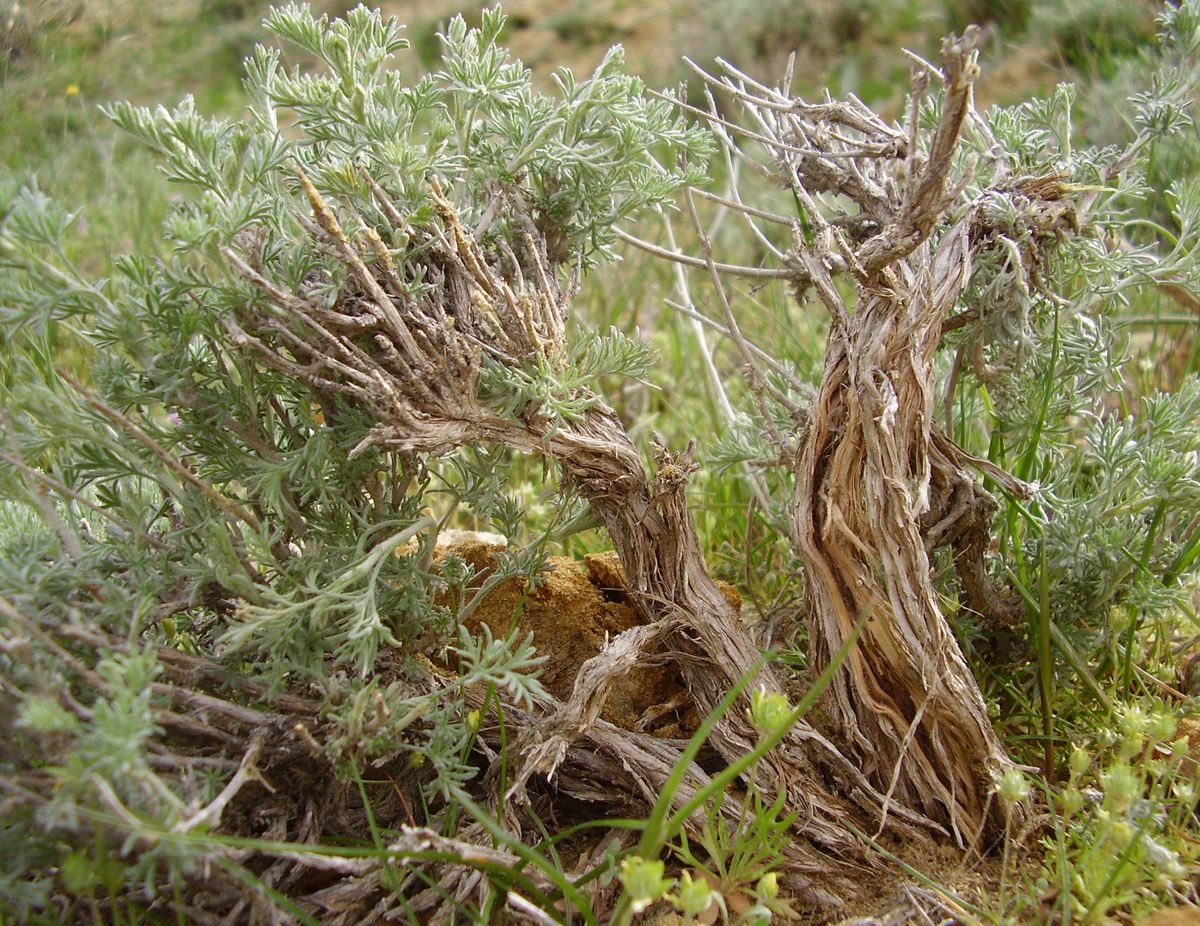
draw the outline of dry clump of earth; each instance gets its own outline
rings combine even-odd
[[[545,568],[533,583],[521,576],[506,579],[486,594],[464,624],[473,635],[485,624],[495,637],[504,637],[515,629],[520,635],[531,634],[536,651],[546,659],[539,677],[545,689],[561,701],[569,698],[581,665],[598,654],[609,639],[649,620],[629,594],[624,572],[614,552],[589,554],[581,560],[563,556],[548,557]],[[601,717],[617,726],[666,738],[687,738],[701,722],[677,668],[659,663],[652,654],[644,665],[630,672],[613,687]],[[470,564],[480,585],[494,573],[503,544],[477,537],[464,537],[439,548],[439,557],[453,555]],[[740,609],[742,599],[733,585],[718,583],[733,608]]]

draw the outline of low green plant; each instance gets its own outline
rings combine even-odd
[[[1022,34],[1028,26],[1034,5],[1030,0],[967,0],[967,2],[947,2],[942,4],[947,28],[956,31],[960,31],[969,25],[994,26],[1003,35],[1010,40]]]
[[[1117,725],[1105,735],[1071,747],[1067,761],[1068,773],[1060,789],[1046,789],[1052,830],[1041,839],[1045,854],[1045,867],[1036,877],[1024,876],[1021,893],[1000,899],[1010,905],[1003,914],[1021,920],[1033,914],[1038,905],[1049,907],[1061,922],[1098,923],[1110,921],[1116,909],[1140,916],[1166,903],[1171,906],[1184,900],[1190,875],[1198,862],[1192,831],[1197,800],[1196,764],[1189,756],[1189,737],[1177,736],[1176,709],[1160,701],[1145,699],[1121,706]]]
[[[741,913],[741,922],[768,920],[776,914],[791,918],[796,914],[776,894],[775,873],[786,865],[786,847],[791,839],[790,830],[797,814],[783,813],[785,794],[781,792],[773,802],[765,799],[752,783],[736,809],[727,819],[726,810],[727,795],[721,792],[706,811],[693,843],[685,833],[671,851],[687,868],[680,880],[676,901],[683,911],[694,916],[708,908],[694,909],[705,892],[692,881],[693,872],[708,886],[710,903],[718,903],[728,917],[728,898],[754,898],[753,906]]]
[[[1155,10],[1149,3],[1121,3],[1110,0],[1057,0],[1057,2],[1034,5],[1028,28],[1037,31],[1048,38],[1054,50],[1068,66],[1084,71],[1094,70],[1107,75],[1114,73],[1122,58],[1136,54],[1153,39]]]
[[[746,913],[744,922],[769,922],[774,914],[793,915],[785,900],[777,898],[776,865],[783,862],[787,815],[781,818],[782,802],[765,804],[759,795],[757,809],[769,808],[770,813],[748,818],[745,804],[732,826],[724,814],[728,786],[744,775],[751,783],[746,798],[754,802],[757,792],[756,766],[817,703],[854,648],[867,620],[861,619],[798,704],[793,707],[782,694],[754,691],[749,718],[759,737],[753,749],[713,777],[686,800],[681,800],[682,788],[693,761],[719,721],[753,681],[759,665],[745,675],[702,722],[682,752],[647,819],[636,827],[642,836],[623,867],[624,892],[614,909],[612,921],[617,926],[627,926],[631,915],[659,900],[669,900],[688,917],[696,917],[715,902],[728,920],[729,910],[719,888],[705,881],[708,891],[689,875],[677,883],[664,877],[659,857],[679,837],[681,842],[673,847],[687,865],[697,862],[683,833],[696,811],[704,811],[700,841],[726,890],[746,887],[752,880],[754,903]],[[709,904],[698,906],[707,897]]]
[[[537,92],[529,74],[498,46],[504,22],[496,11],[445,28],[438,71],[412,83],[388,64],[405,40],[394,22],[361,8],[336,23],[289,5],[268,16],[275,35],[298,49],[312,70],[290,70],[276,48],[256,50],[248,63],[246,122],[203,117],[196,101],[170,108],[107,108],[115,123],[157,152],[180,197],[166,225],[168,251],[117,258],[105,280],[74,253],[81,220],[29,183],[7,197],[0,213],[0,887],[19,917],[145,919],[204,896],[224,915],[311,921],[323,902],[365,903],[417,922],[437,903],[470,920],[511,915],[624,924],[659,900],[673,904],[687,921],[764,922],[793,914],[778,888],[802,824],[775,781],[765,785],[774,750],[857,653],[857,635],[882,614],[844,614],[835,651],[786,661],[809,672],[821,670],[794,709],[778,690],[746,695],[751,674],[720,700],[674,759],[644,820],[606,820],[553,832],[542,812],[561,776],[534,790],[518,775],[549,699],[537,682],[537,642],[512,632],[464,629],[486,594],[505,581],[534,593],[548,551],[593,548],[598,510],[644,472],[633,441],[621,445],[630,470],[598,486],[567,474],[569,464],[596,452],[590,425],[616,405],[656,415],[679,446],[730,408],[695,487],[707,502],[701,522],[729,575],[755,574],[748,585],[763,620],[799,647],[793,614],[800,566],[783,536],[819,349],[783,344],[767,376],[745,383],[720,376],[747,361],[697,344],[695,331],[624,334],[628,305],[595,305],[597,321],[570,334],[552,329],[589,270],[609,261],[618,224],[705,180],[711,137],[653,98],[611,52],[588,80],[557,74],[557,92]],[[1005,852],[998,917],[1035,914],[1051,895],[1061,921],[1097,921],[1176,897],[1196,861],[1190,764],[1161,704],[1117,707],[1121,732],[1111,743],[1094,736],[1116,705],[1126,705],[1169,666],[1192,612],[1200,513],[1194,452],[1200,387],[1129,396],[1119,388],[1127,346],[1116,335],[1147,289],[1198,290],[1193,241],[1200,194],[1184,177],[1169,192],[1170,216],[1148,218],[1142,170],[1155,147],[1188,130],[1198,30],[1194,2],[1164,12],[1164,44],[1144,61],[1150,89],[1133,98],[1134,128],[1124,151],[1090,149],[1075,134],[1071,92],[967,122],[965,149],[951,166],[987,238],[940,346],[937,417],[1001,496],[986,561],[1013,625],[989,626],[959,608],[960,634],[977,653],[1006,633],[1017,639],[979,671],[1010,747],[1042,762],[1053,833],[1040,883],[1021,878],[1030,777],[1014,768],[999,777]],[[751,272],[798,242],[813,246],[815,217],[798,196],[789,220],[771,196],[745,184],[751,208],[783,228],[730,238]],[[731,318],[757,338],[825,330],[785,293],[737,292]],[[487,566],[434,551],[439,530],[456,523],[499,530],[511,548]],[[657,530],[692,457],[661,452],[634,529]],[[515,294],[512,317],[493,323],[487,293],[447,288],[459,308],[432,325],[412,307],[436,304],[445,279],[501,281]],[[403,306],[418,353],[438,361],[413,375],[387,351],[372,306]],[[637,834],[569,872],[566,840],[594,827]],[[478,361],[447,399],[448,332],[466,330]],[[1052,236],[1038,226],[1028,183],[1063,212]],[[937,587],[946,602],[958,601],[949,555],[932,552]],[[944,96],[913,107],[911,137],[935,124]],[[462,425],[474,444],[430,438],[430,420]],[[745,750],[711,735],[719,723],[753,731]],[[695,759],[715,742],[725,763],[701,777]],[[1002,162],[1011,185],[988,191],[978,180]],[[640,391],[665,365],[674,381],[659,396]],[[667,277],[647,270],[627,286],[651,292]],[[682,609],[661,597],[642,596],[672,621]],[[554,732],[566,754],[587,726]],[[1001,480],[1005,469],[1031,489],[1027,498]],[[362,373],[360,360],[380,360],[389,376]],[[330,886],[299,899],[288,893],[319,881]]]
[[[704,2],[697,5],[696,15],[681,25],[672,41],[679,54],[707,68],[719,56],[763,80],[772,80],[781,72],[790,55],[796,52],[795,69],[797,88],[807,90],[836,85],[839,90],[853,87],[871,101],[893,97],[904,81],[904,65],[892,52],[899,37],[911,35],[910,29],[920,14],[919,4],[853,0],[847,3],[807,2],[800,0],[736,0],[727,4]],[[684,68],[675,69],[681,79],[688,80],[689,102],[703,109],[707,105],[702,86],[694,84],[694,75]]]
[[[79,265],[64,242],[77,220],[30,184],[9,197],[0,216],[4,353],[2,434],[4,510],[14,526],[0,540],[4,699],[17,749],[4,757],[6,783],[25,780],[7,826],[43,849],[5,857],[7,883],[39,880],[38,867],[68,851],[64,834],[128,834],[112,865],[117,883],[140,886],[131,907],[151,905],[171,886],[203,879],[204,842],[161,837],[215,828],[242,787],[271,787],[282,741],[338,774],[317,789],[335,794],[358,769],[399,776],[392,814],[454,828],[477,772],[478,690],[526,711],[546,696],[535,678],[541,660],[523,635],[468,634],[461,624],[487,590],[510,578],[536,583],[548,537],[577,507],[564,489],[543,532],[531,531],[501,471],[507,455],[468,452],[445,461],[408,450],[355,448],[373,427],[363,409],[313,380],[284,375],[230,340],[238,311],[262,302],[244,278],[230,272],[221,248],[251,244],[257,269],[305,286],[305,297],[335,312],[346,269],[310,242],[303,175],[313,196],[350,203],[349,233],[379,243],[374,261],[421,261],[436,214],[433,190],[444,192],[500,260],[529,262],[528,237],[540,222],[558,249],[542,273],[578,272],[608,255],[616,222],[700,177],[688,160],[707,150],[703,132],[685,126],[667,103],[647,100],[615,50],[587,82],[562,72],[554,98],[534,91],[529,73],[497,47],[504,19],[494,10],[473,30],[459,17],[446,30],[442,71],[409,86],[385,63],[406,45],[397,23],[360,7],[335,23],[293,4],[270,13],[268,27],[323,68],[312,75],[286,70],[279,50],[259,48],[247,64],[253,115],[242,123],[202,117],[190,96],[172,110],[113,104],[111,119],[163,157],[166,180],[186,189],[166,225],[172,254],[118,257],[113,276],[100,280]],[[575,350],[539,367],[484,358],[487,400],[497,413],[569,424],[596,402],[583,388],[592,377],[644,375],[649,354],[639,342],[615,334],[581,338]],[[454,556],[434,563],[434,538],[464,510],[514,538],[486,579]],[[178,712],[199,697],[209,707],[190,735],[246,750],[241,760],[178,757],[167,743],[190,723]],[[21,917],[92,904],[76,877],[20,900]],[[239,883],[254,877],[232,857],[217,877]],[[410,216],[379,238],[382,208]],[[416,298],[431,287],[422,269],[401,288]],[[281,698],[298,711],[289,722],[272,712]],[[189,654],[191,670],[168,663],[176,651]],[[370,801],[365,792],[355,812],[371,817]],[[378,200],[366,177],[392,191]],[[430,684],[431,670],[453,678]]]

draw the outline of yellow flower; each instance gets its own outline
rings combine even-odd
[[[72,97],[79,95],[80,89],[77,84],[71,83],[65,89],[65,96]]]

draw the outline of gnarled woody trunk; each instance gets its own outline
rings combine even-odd
[[[979,535],[985,530],[990,499],[964,469],[965,455],[934,428],[933,355],[970,275],[973,250],[990,230],[971,226],[979,209],[950,184],[977,69],[972,58],[978,29],[942,43],[942,69],[917,69],[904,128],[895,127],[856,99],[806,103],[723,64],[725,76],[700,75],[744,110],[749,130],[714,110],[708,114],[732,161],[748,156],[732,137],[742,131],[766,150],[760,167],[790,193],[773,211],[747,206],[735,190],[719,201],[749,221],[791,225],[794,246],[775,273],[790,278],[798,293],[815,292],[831,317],[822,380],[795,450],[784,435],[779,448],[797,473],[789,525],[804,568],[812,665],[821,670],[863,617],[869,622],[825,698],[840,747],[887,797],[885,808],[906,807],[949,828],[961,844],[974,844],[1000,821],[1001,811],[990,799],[994,776],[1009,764],[990,724],[983,698],[940,608],[931,575],[929,548],[951,542],[969,602],[988,597]],[[731,333],[737,330],[722,274],[763,272],[712,261],[699,220],[692,214]],[[920,104],[931,78],[945,83],[938,124],[926,139],[920,130]],[[767,380],[752,353],[741,347],[753,389]],[[853,279],[857,303],[848,311],[834,275]],[[969,513],[970,530],[950,523],[955,504]],[[961,220],[946,229],[952,208]]]
[[[497,416],[479,400],[479,371],[484,362],[562,368],[566,351],[564,329],[571,296],[548,261],[545,243],[530,236],[506,264],[492,261],[434,181],[432,195],[437,223],[409,231],[415,245],[398,267],[374,239],[348,240],[332,208],[300,173],[316,222],[298,215],[320,249],[339,256],[349,277],[334,308],[321,306],[262,275],[260,254],[224,252],[235,268],[267,295],[276,312],[248,304],[230,326],[235,339],[322,393],[339,393],[370,412],[377,424],[361,444],[440,453],[473,441],[495,442],[555,459],[604,523],[622,561],[631,591],[652,621],[584,665],[569,703],[525,738],[514,790],[534,771],[552,773],[600,714],[607,689],[645,650],[676,661],[701,711],[711,711],[758,660],[757,650],[707,572],[683,494],[691,458],[662,455],[652,480],[618,417],[598,400],[568,420],[547,421],[532,405],[518,418]],[[936,605],[918,530],[921,479],[928,479],[929,364],[941,311],[954,300],[927,271],[908,271],[899,263],[929,231],[927,226],[906,232],[916,240],[879,264],[856,317],[832,335],[826,378],[805,444],[796,524],[814,605],[813,641],[819,661],[839,645],[864,607],[878,615],[834,696],[835,715],[857,762],[803,721],[756,769],[767,792],[785,788],[800,831],[814,844],[850,855],[860,851],[847,814],[874,825],[885,817],[942,830],[948,823],[965,842],[983,830],[987,765],[1001,759],[977,693]],[[717,725],[712,744],[729,762],[746,753],[757,739],[742,701]],[[402,221],[386,192],[371,182],[379,206],[399,226]],[[773,693],[781,688],[769,667],[761,669],[754,683]],[[898,769],[893,795],[885,764],[889,761]],[[869,493],[847,507],[846,492]]]
[[[558,460],[568,478],[579,488],[603,523],[625,570],[628,587],[654,625],[628,631],[582,668],[568,704],[527,742],[526,762],[510,795],[535,771],[553,774],[569,748],[599,718],[607,691],[639,658],[655,650],[672,654],[701,712],[711,712],[735,684],[759,662],[759,652],[708,572],[686,503],[685,487],[692,466],[691,451],[677,456],[660,450],[656,477],[650,479],[619,418],[607,407],[597,403],[579,421],[561,429],[537,448]],[[803,720],[757,770],[768,794],[785,788],[804,837],[826,849],[847,855],[858,854],[857,839],[845,825],[851,813],[861,814],[860,824],[881,822],[885,798],[859,769]],[[729,711],[713,733],[711,744],[730,762],[752,749],[758,736],[748,720],[745,700]],[[771,693],[782,690],[770,666],[758,668],[753,684]],[[895,807],[895,818],[913,824],[930,824],[902,806]],[[526,441],[509,431],[507,442],[520,447]],[[812,857],[799,843],[795,848],[798,860]]]
[[[933,444],[933,356],[941,335],[941,325],[964,283],[967,269],[966,222],[950,231],[933,257],[928,245],[867,281],[853,315],[830,330],[822,381],[798,461],[793,526],[806,571],[813,663],[823,665],[862,614],[871,615],[857,646],[831,686],[828,702],[847,751],[861,760],[864,772],[901,804],[948,823],[962,840],[974,841],[986,817],[992,774],[1007,761],[991,727],[983,699],[939,606],[919,522],[931,506],[931,485],[953,485],[959,468]]]
[[[684,496],[691,455],[661,457],[657,477],[652,480],[618,416],[602,402],[592,401],[580,415],[551,424],[532,406],[519,418],[501,416],[482,406],[478,394],[484,345],[499,362],[561,364],[565,353],[563,326],[571,295],[547,267],[544,244],[531,240],[520,280],[500,276],[435,183],[432,192],[440,223],[424,232],[421,267],[391,265],[369,241],[350,241],[326,202],[303,173],[299,174],[317,221],[299,217],[320,247],[340,256],[350,276],[335,312],[287,290],[258,271],[262,257],[252,248],[243,256],[228,248],[223,252],[234,268],[263,292],[279,312],[248,303],[229,325],[233,338],[277,368],[310,383],[319,395],[341,394],[371,413],[377,423],[354,453],[375,445],[440,454],[471,442],[492,442],[555,459],[605,524],[626,572],[629,587],[652,624],[629,631],[582,667],[570,701],[523,737],[511,795],[535,772],[552,774],[598,718],[609,687],[651,650],[677,662],[702,713],[710,711],[757,662],[759,654],[707,571]],[[861,771],[811,726],[801,722],[757,770],[768,794],[785,788],[804,837],[793,849],[797,860],[815,863],[810,842],[849,856],[862,851],[846,817],[858,807],[864,824],[881,820],[884,798]],[[730,762],[745,754],[757,740],[742,699],[717,727],[712,744]],[[754,683],[771,693],[781,689],[770,667],[760,669]],[[936,828],[937,824],[897,805],[893,818]],[[414,296],[401,284],[416,277],[427,284]],[[375,189],[381,204],[391,207],[384,191]]]

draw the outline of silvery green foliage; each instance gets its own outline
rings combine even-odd
[[[467,760],[475,732],[463,703],[468,687],[482,687],[526,705],[543,695],[535,676],[540,661],[527,638],[473,639],[456,628],[470,570],[454,558],[434,569],[431,549],[439,525],[421,510],[431,485],[517,539],[524,531],[521,507],[502,485],[506,454],[471,450],[445,461],[374,449],[348,459],[373,422],[339,395],[319,394],[230,345],[225,325],[235,308],[262,298],[220,258],[220,247],[250,242],[261,273],[309,299],[333,304],[346,277],[341,263],[314,247],[303,221],[313,213],[296,176],[301,170],[339,211],[348,237],[369,236],[403,262],[411,230],[433,221],[430,187],[434,180],[499,262],[536,233],[546,239],[552,272],[571,277],[608,254],[614,223],[700,179],[709,140],[624,72],[621,50],[612,49],[587,81],[560,70],[550,96],[535,90],[529,72],[496,44],[504,21],[498,10],[485,12],[478,30],[456,17],[446,32],[443,70],[409,83],[390,64],[406,45],[400,25],[362,6],[335,22],[290,4],[269,13],[266,26],[316,67],[288,68],[279,49],[259,47],[247,62],[248,116],[238,121],[206,118],[189,97],[172,109],[115,104],[108,112],[116,123],[159,153],[166,176],[185,190],[166,223],[169,257],[117,257],[110,280],[92,280],[72,262],[61,241],[75,219],[31,185],[0,209],[0,494],[0,594],[11,608],[0,627],[0,712],[17,748],[0,759],[6,775],[36,759],[56,780],[52,799],[37,818],[13,816],[0,833],[5,843],[39,844],[44,829],[102,824],[153,840],[134,873],[153,889],[159,864],[191,864],[194,843],[163,836],[221,789],[221,776],[180,776],[149,764],[155,711],[172,705],[155,687],[158,643],[207,657],[275,692],[298,688],[323,703],[331,724],[320,746],[345,771],[405,754],[420,757],[430,808],[474,773]],[[652,358],[640,342],[616,334],[581,337],[564,370],[491,371],[486,385],[501,410],[524,396],[543,396],[548,420],[564,420],[593,400],[576,395],[585,381],[602,375],[645,376]],[[90,629],[93,648],[113,650],[95,666],[70,658],[40,637],[66,625]],[[545,537],[503,555],[488,582],[538,573]],[[459,680],[429,691],[414,656],[442,659]],[[5,855],[14,884],[47,860],[31,849]],[[566,494],[554,530],[585,517]],[[393,656],[386,679],[375,674],[383,651]],[[376,712],[381,691],[390,701],[387,714]]]
[[[1179,580],[1193,571],[1200,538],[1194,521],[1200,513],[1200,460],[1196,455],[1200,409],[1200,381],[1190,380],[1179,393],[1143,396],[1138,414],[1091,417],[1084,433],[1084,447],[1071,466],[1054,473],[1044,489],[1053,513],[1046,526],[1046,541],[1054,551],[1051,564],[1063,586],[1056,591],[1061,607],[1104,618],[1113,602],[1127,603],[1135,612],[1161,613],[1184,591]]]
[[[655,354],[646,342],[625,335],[614,328],[605,333],[592,332],[579,339],[572,348],[565,371],[559,371],[542,359],[525,369],[514,369],[493,363],[485,366],[481,374],[481,394],[502,414],[512,418],[524,413],[545,421],[556,427],[564,421],[578,420],[588,408],[601,400],[589,387],[601,376],[617,376],[644,381],[654,366]]]
[[[333,24],[292,3],[271,12],[265,23],[273,32],[324,63],[324,73],[288,72],[279,51],[260,46],[247,64],[246,87],[254,103],[249,119],[235,123],[200,118],[189,98],[172,111],[117,104],[110,111],[117,123],[163,155],[168,178],[199,187],[205,194],[175,216],[171,228],[180,244],[191,247],[214,240],[228,241],[252,223],[280,219],[279,201],[294,197],[299,187],[289,173],[293,164],[303,168],[322,191],[345,197],[359,212],[361,223],[403,236],[371,199],[368,178],[383,186],[406,221],[419,226],[430,207],[428,180],[435,175],[453,192],[465,224],[502,237],[518,235],[509,210],[496,207],[497,194],[521,200],[542,232],[553,231],[562,260],[591,260],[614,241],[613,224],[645,206],[666,201],[685,183],[703,179],[699,165],[710,150],[707,134],[684,124],[668,102],[647,98],[640,80],[625,73],[621,48],[609,51],[590,79],[580,82],[565,68],[554,75],[558,93],[547,97],[534,89],[530,72],[496,43],[505,21],[498,9],[485,11],[478,30],[456,16],[444,36],[444,70],[411,84],[384,65],[407,44],[398,25],[361,6]],[[391,240],[388,246],[403,250],[404,240]]]
[[[1091,640],[1106,629],[1109,606],[1128,603],[1134,621],[1149,613],[1176,615],[1167,605],[1182,600],[1200,541],[1200,465],[1192,452],[1200,443],[1196,381],[1188,381],[1177,393],[1142,396],[1132,409],[1122,394],[1129,357],[1121,313],[1153,300],[1156,287],[1167,285],[1200,294],[1200,263],[1195,259],[1200,219],[1200,184],[1195,176],[1180,176],[1159,192],[1148,187],[1146,171],[1160,145],[1196,129],[1191,105],[1198,85],[1197,55],[1200,51],[1200,4],[1187,2],[1163,8],[1159,44],[1141,57],[1137,71],[1140,89],[1129,97],[1126,119],[1132,130],[1119,146],[1080,138],[1073,87],[1062,85],[1046,98],[986,113],[986,132],[967,133],[978,142],[969,156],[1000,165],[1011,177],[1052,176],[1076,205],[1079,233],[1045,247],[1046,261],[1030,267],[1031,246],[1022,199],[997,190],[985,202],[997,234],[979,253],[962,309],[978,311],[978,320],[948,340],[957,351],[960,377],[953,407],[958,439],[1039,488],[1033,503],[1020,516],[1010,504],[999,516],[1000,555],[992,563],[1007,581],[1021,561],[1047,564],[1054,620],[1067,632]],[[1148,217],[1148,202],[1167,205],[1169,216]]]
[[[455,17],[444,36],[444,69],[410,84],[384,64],[406,45],[397,25],[361,8],[333,24],[291,4],[270,14],[267,27],[324,64],[319,74],[285,69],[280,51],[260,48],[248,62],[246,86],[253,103],[248,119],[238,123],[200,118],[189,99],[171,111],[118,104],[110,109],[115,122],[163,155],[167,177],[202,191],[173,213],[168,230],[180,251],[211,254],[218,246],[235,244],[256,254],[257,270],[279,287],[332,307],[347,273],[341,261],[316,249],[294,213],[310,213],[295,172],[302,171],[338,208],[345,234],[352,240],[365,233],[401,267],[409,257],[419,269],[420,251],[409,240],[434,220],[429,181],[436,177],[468,227],[501,268],[520,267],[530,234],[545,242],[547,259],[574,275],[604,256],[615,239],[614,224],[643,208],[667,202],[684,184],[700,182],[711,145],[708,133],[684,123],[668,100],[648,98],[640,81],[625,73],[622,50],[612,48],[586,82],[564,69],[555,74],[556,94],[535,91],[529,72],[496,43],[504,21],[498,10],[486,11],[477,30]],[[550,421],[575,416],[590,401],[577,396],[589,358],[578,354],[579,370],[554,370],[536,363],[526,369],[497,368],[487,354],[486,393],[500,411],[510,412],[536,400]],[[262,298],[244,279],[214,278],[197,308],[217,319],[228,318],[233,306]],[[610,335],[591,352],[613,372],[634,375],[645,368],[645,352],[636,341]],[[416,270],[395,282],[417,293],[427,284]]]

